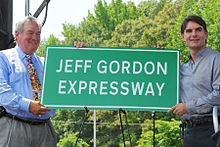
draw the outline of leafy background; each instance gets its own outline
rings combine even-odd
[[[209,34],[207,45],[212,47],[215,51],[220,51],[220,0],[144,0],[136,6],[133,2],[123,3],[122,0],[113,0],[108,4],[103,0],[99,0],[95,6],[94,14],[88,12],[88,16],[81,22],[77,25],[73,25],[69,23],[64,23],[62,34],[65,38],[61,41],[53,35],[42,41],[40,46],[37,52],[40,56],[44,56],[46,45],[73,45],[74,41],[81,41],[86,42],[88,46],[111,47],[130,47],[151,48],[155,46],[159,46],[167,48],[181,49],[180,60],[181,65],[187,61],[187,56],[189,52],[187,48],[181,39],[180,32],[181,23],[185,17],[192,14],[199,15],[206,21]],[[84,115],[84,111],[76,110],[57,110],[56,116],[52,120],[57,134],[58,146],[63,147],[73,147]],[[124,145],[121,133],[118,111],[97,111],[97,146],[102,147],[120,147]],[[152,116],[152,112],[148,111],[128,111],[127,115],[132,143],[133,146],[153,146]],[[169,146],[181,146],[180,131],[179,126],[180,122],[179,117],[163,112],[156,112],[156,146],[164,147]],[[81,138],[79,139],[78,146],[93,146],[93,111],[90,112],[82,131]],[[129,145],[128,134],[125,129],[126,145]]]

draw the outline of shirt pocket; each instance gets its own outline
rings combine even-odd
[[[16,63],[18,64],[12,64],[11,69],[10,75],[9,78],[9,84],[12,86],[16,84],[21,84],[20,86],[22,85],[24,80],[27,75],[27,71],[24,65],[22,64]],[[20,82],[22,83],[19,83]]]

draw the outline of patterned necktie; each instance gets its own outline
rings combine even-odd
[[[27,61],[27,65],[28,73],[30,77],[32,87],[33,95],[33,100],[36,101],[40,101],[40,97],[41,85],[38,77],[37,74],[36,70],[32,61],[30,55],[26,55]]]

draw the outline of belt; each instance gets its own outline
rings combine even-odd
[[[193,127],[201,125],[204,125],[209,123],[213,123],[213,119],[210,115],[210,117],[198,118],[191,119],[189,120],[185,120],[181,122],[183,122],[183,126],[186,127]]]
[[[12,119],[26,123],[33,125],[39,125],[47,123],[50,119],[51,118],[45,119],[35,119],[25,118],[13,115],[7,112],[5,112],[4,116],[9,117],[7,118],[12,118]]]

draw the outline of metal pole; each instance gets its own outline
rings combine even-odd
[[[96,110],[94,110],[94,147],[96,147]]]
[[[37,10],[34,14],[33,16],[37,18],[43,10],[46,5],[51,1],[49,0],[44,0]]]
[[[156,145],[155,138],[156,131],[155,124],[156,116],[154,115],[156,115],[155,111],[152,111],[153,123],[153,147],[157,146]]]
[[[83,120],[81,124],[80,130],[75,143],[74,147],[76,147],[78,140],[82,131],[82,128],[85,122],[85,120],[87,117],[89,110],[88,111],[87,107],[85,107],[85,114]]]
[[[124,147],[126,147],[124,135],[124,131],[122,122],[121,113],[121,108],[119,111],[120,120],[121,128],[122,138],[123,136]]]
[[[29,14],[30,10],[30,1],[29,0],[25,0],[25,16],[29,16],[30,12]]]
[[[124,114],[125,116],[126,124],[128,132],[129,139],[130,143],[130,147],[132,147],[132,144],[130,136],[129,128],[126,114],[125,110],[121,110]]]

